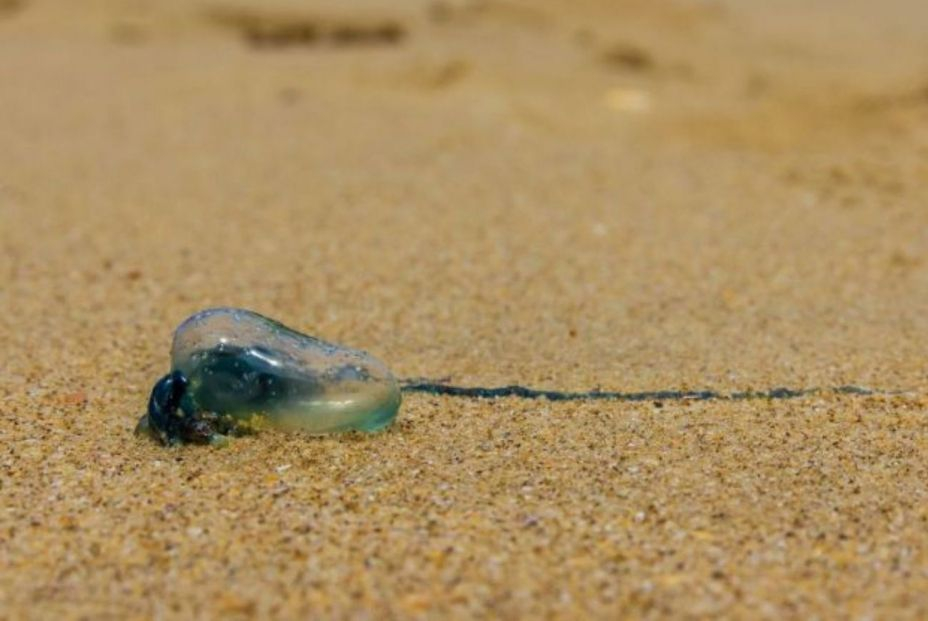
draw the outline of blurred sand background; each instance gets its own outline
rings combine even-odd
[[[928,209],[928,5],[922,1],[477,0],[313,2],[202,0],[0,0],[0,618],[467,618],[604,618],[720,615],[749,618],[924,618],[928,613]],[[214,305],[246,306],[316,336],[369,350],[404,377],[444,377],[463,385],[521,384],[566,390],[757,389],[855,384],[908,392],[897,397],[828,397],[733,403],[559,403],[407,396],[398,423],[385,435],[317,439],[271,433],[236,441],[225,451],[192,446],[169,451],[131,435],[153,382],[167,369],[171,332],[187,314]]]

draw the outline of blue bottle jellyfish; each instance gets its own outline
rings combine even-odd
[[[223,443],[227,436],[253,432],[267,427],[321,434],[353,430],[372,432],[386,428],[397,415],[401,400],[399,386],[387,367],[365,352],[332,344],[298,332],[252,311],[233,308],[216,308],[197,313],[185,320],[175,332],[171,354],[172,371],[155,384],[150,397],[148,411],[139,423],[139,431],[148,433],[166,444],[193,443]]]

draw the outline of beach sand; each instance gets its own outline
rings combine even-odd
[[[919,0],[728,2],[624,0],[484,0],[317,2],[0,0],[0,618],[610,618],[727,616],[749,618],[924,618],[928,613],[928,54],[928,5]],[[132,434],[153,382],[167,371],[171,332],[189,313],[216,305],[245,306],[319,337],[370,351],[403,378],[428,377],[467,386],[521,385],[566,390],[759,390],[860,385],[898,395],[821,395],[777,401],[591,403],[406,396],[397,423],[383,435],[316,438],[270,432],[236,440],[227,448],[164,448]]]

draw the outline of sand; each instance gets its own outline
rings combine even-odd
[[[726,616],[748,618],[924,618],[928,613],[928,312],[928,61],[924,31],[928,8],[921,0],[728,2],[617,0],[283,2],[1,0],[0,8],[0,618],[610,618]],[[894,396],[821,395],[786,401],[595,403],[460,399],[408,394],[396,425],[381,436],[316,438],[269,433],[237,440],[228,448],[164,448],[131,435],[152,384],[167,368],[171,332],[191,312],[217,304],[249,307],[311,334],[371,351],[402,377],[446,378],[460,385],[520,384],[567,390],[759,390],[854,384],[902,393]]]

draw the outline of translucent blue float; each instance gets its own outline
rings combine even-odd
[[[353,430],[375,432],[388,426],[397,415],[401,400],[399,386],[387,367],[365,352],[328,343],[296,331],[254,312],[233,308],[217,308],[200,312],[188,318],[176,329],[171,353],[172,371],[157,382],[152,391],[147,414],[140,420],[138,432],[149,434],[166,444],[191,442],[217,444],[225,442],[226,437],[271,428],[322,434]]]

